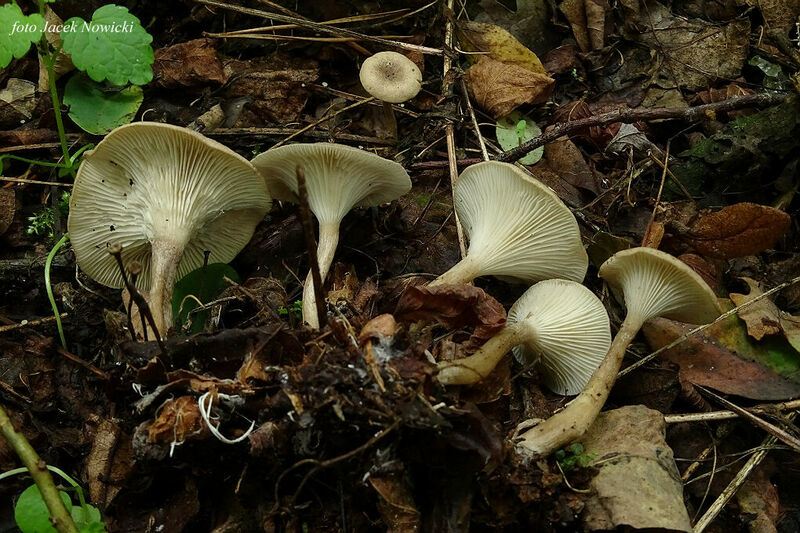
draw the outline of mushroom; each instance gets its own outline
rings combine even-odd
[[[555,278],[582,282],[588,266],[588,258],[582,244],[579,228],[573,215],[553,191],[512,164],[492,161],[475,164],[467,168],[455,182],[453,193],[455,211],[469,240],[467,255],[457,264],[433,281],[431,285],[469,283],[478,276],[491,275],[512,281],[530,283]]]
[[[116,288],[124,287],[122,277],[115,259],[106,251],[113,244],[121,244],[124,263],[140,262],[142,271],[137,280],[137,287],[149,291],[149,304],[159,334],[164,337],[172,323],[172,295],[175,281],[205,263],[204,252],[210,252],[210,262],[229,262],[246,244],[269,207],[270,199],[266,185],[252,164],[228,148],[191,130],[161,123],[140,122],[119,127],[106,136],[94,149],[86,152],[76,178],[70,203],[68,229],[78,265],[90,277],[101,284]]]
[[[517,359],[524,364],[539,363],[545,383],[553,392],[564,395],[574,395],[581,391],[607,352],[611,343],[609,318],[601,302],[589,289],[574,281],[553,279],[540,282],[528,289],[511,307],[505,327],[481,347],[475,354],[462,359],[439,363],[438,380],[446,385],[459,385],[472,384],[486,377],[494,368],[499,360],[512,348]]]
[[[415,97],[421,89],[422,75],[415,63],[405,56],[397,52],[385,51],[372,55],[363,62],[359,75],[363,87],[370,95],[383,102],[384,116],[393,134],[392,137],[397,137],[397,127],[396,122],[391,104],[405,102]]]
[[[721,313],[716,296],[700,276],[678,259],[655,249],[639,247],[618,252],[601,266],[598,274],[607,281],[616,297],[625,302],[627,314],[606,356],[581,393],[561,411],[522,434],[517,448],[522,452],[546,455],[581,437],[591,425],[602,408],[612,388],[628,346],[645,322],[659,316],[690,323],[701,324],[713,322]]]
[[[352,208],[374,206],[394,200],[412,188],[410,178],[401,165],[371,153],[348,146],[330,143],[285,145],[259,154],[252,162],[262,174],[274,198],[299,203],[296,170],[299,165],[304,170],[310,210],[315,214],[319,224],[319,234],[317,254],[321,280],[324,281],[332,262],[339,238],[339,223]],[[310,272],[305,281],[303,296],[303,318],[312,328],[319,328],[312,280]]]

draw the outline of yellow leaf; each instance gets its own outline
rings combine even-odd
[[[489,58],[506,64],[520,67],[535,73],[547,75],[547,73],[538,57],[530,50],[522,44],[506,30],[493,24],[473,22],[459,22],[458,27],[461,45],[468,51],[483,52],[487,54]]]

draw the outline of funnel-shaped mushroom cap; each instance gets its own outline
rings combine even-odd
[[[417,95],[421,89],[422,76],[420,70],[413,61],[400,53],[389,51],[375,53],[364,61],[359,74],[362,85],[367,92],[374,97],[385,102],[394,103],[400,103],[409,100]]]
[[[684,263],[670,255],[655,249],[644,247],[638,247],[616,253],[603,264],[599,270],[599,275],[608,282],[618,299],[625,302],[628,317],[639,320],[640,324],[659,316],[683,322],[698,324],[710,323],[721,314],[715,294],[700,276]]]
[[[565,280],[547,280],[538,283],[530,288],[517,300],[508,313],[508,325],[524,323],[529,332],[521,336],[527,340],[513,349],[515,355],[522,364],[530,364],[538,359],[542,376],[547,386],[554,392],[565,395],[576,395],[585,387],[591,376],[603,360],[611,345],[611,335],[608,315],[600,300],[587,288],[576,282]]]
[[[328,143],[283,145],[258,155],[253,162],[265,178],[268,187],[275,199],[299,203],[296,170],[299,164],[304,170],[310,208],[321,224],[338,223],[354,207],[369,207],[392,201],[411,189],[411,182],[407,173],[401,165],[366,151],[343,145]]]
[[[511,164],[492,161],[471,165],[461,175],[454,185],[454,206],[469,241],[467,256],[463,261],[469,261],[478,275],[502,276],[529,283],[555,278],[583,281],[588,265],[588,258],[581,241],[580,232],[574,216],[553,191]]]
[[[265,214],[270,201],[266,186],[253,165],[230,149],[191,130],[165,124],[141,122],[120,127],[112,132],[92,150],[86,152],[76,178],[70,203],[68,230],[78,264],[87,275],[103,285],[119,288],[124,286],[116,263],[106,250],[113,242],[122,245],[124,262],[139,261],[144,268],[136,283],[141,289],[150,287],[151,243],[158,240],[179,252],[178,278],[201,266],[204,260],[204,251],[210,251],[209,262],[229,262],[251,238],[255,227]]]

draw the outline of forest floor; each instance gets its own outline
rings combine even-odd
[[[402,1],[120,0],[153,38],[153,79],[141,85],[143,101],[125,120],[162,122],[193,128],[250,159],[280,143],[333,142],[358,147],[403,164],[414,186],[391,204],[351,211],[343,220],[334,264],[325,282],[327,321],[319,331],[302,324],[299,304],[309,263],[301,213],[296,204],[275,201],[248,244],[202,295],[205,312],[183,313],[164,345],[132,340],[120,291],[97,284],[78,268],[69,244],[57,251],[45,279],[46,257],[65,233],[73,176],[49,165],[63,157],[56,119],[34,47],[0,72],[0,404],[47,464],[60,468],[80,484],[109,532],[386,531],[589,531],[618,528],[729,532],[800,532],[800,432],[792,421],[800,392],[800,117],[800,0],[561,0]],[[528,287],[482,276],[472,286],[420,289],[462,258],[450,187],[462,170],[487,158],[513,162],[553,190],[575,216],[590,262],[584,284],[605,304],[615,333],[626,312],[597,275],[598,266],[619,250],[645,245],[678,257],[703,277],[728,311],[756,297],[758,302],[691,336],[617,380],[600,423],[578,444],[546,457],[527,457],[514,446],[518,424],[551,416],[571,399],[547,390],[537,369],[507,356],[488,378],[470,387],[445,387],[438,382],[436,361],[466,356],[506,323],[505,313]],[[390,112],[360,86],[359,67],[370,54],[391,49],[408,56],[423,73],[422,91]],[[684,336],[690,327],[661,317],[648,323],[629,349],[623,368]],[[32,480],[20,474],[0,480],[0,531],[15,531],[14,504]],[[98,0],[59,0],[48,7],[62,19],[92,19]],[[65,136],[70,152],[103,139],[80,128],[63,105]],[[0,472],[21,466],[14,452],[0,438]],[[51,288],[63,325],[63,343],[47,293]],[[37,11],[32,2],[17,1],[24,13]],[[71,71],[55,84],[63,92]],[[194,295],[191,283],[175,292]]]

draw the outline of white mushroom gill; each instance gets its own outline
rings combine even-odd
[[[69,222],[69,231],[79,265],[88,276],[105,285],[118,288],[123,286],[121,275],[114,260],[108,256],[107,247],[115,242],[123,246],[122,256],[125,265],[135,260],[142,265],[143,270],[137,281],[138,288],[150,291],[150,306],[160,333],[164,336],[171,325],[171,296],[175,281],[203,264],[205,251],[210,252],[209,262],[229,262],[251,238],[254,229],[269,207],[268,191],[257,171],[248,161],[224,146],[187,129],[158,123],[134,123],[114,130],[94,150],[86,153],[73,189]]]
[[[440,363],[439,381],[448,385],[475,383],[489,374],[504,355],[513,347],[515,355],[524,364],[539,363],[544,382],[554,392],[567,395],[576,394],[582,390],[607,352],[611,343],[609,319],[603,305],[591,291],[580,284],[569,280],[545,280],[531,287],[515,302],[509,312],[507,325],[472,356],[458,360]]]
[[[577,222],[569,210],[553,191],[511,164],[491,161],[471,165],[461,175],[454,185],[454,208],[469,240],[468,255],[430,285],[467,283],[480,276],[493,275],[529,283],[555,278],[583,281],[588,265],[588,259],[582,244]]]
[[[609,284],[617,295],[623,295],[628,312],[604,359],[583,390],[566,408],[524,433],[517,448],[525,453],[546,455],[581,437],[589,428],[602,408],[616,379],[627,348],[645,321],[658,316],[664,316],[690,323],[709,323],[718,317],[721,312],[715,295],[698,274],[677,259],[663,252],[647,248],[635,248],[617,253],[602,265],[599,273]]]

